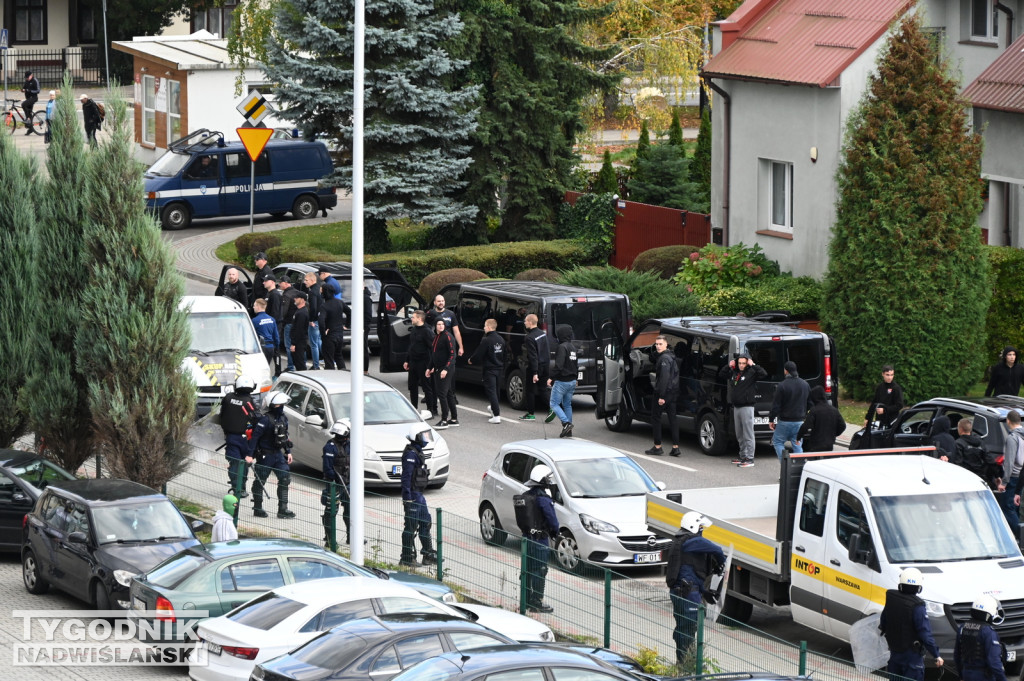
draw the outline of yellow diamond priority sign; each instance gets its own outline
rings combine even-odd
[[[245,128],[239,127],[236,130],[252,162],[256,162],[274,131],[272,128]]]
[[[257,90],[252,90],[235,108],[251,125],[256,126],[268,115],[273,112],[273,109],[262,94]]]

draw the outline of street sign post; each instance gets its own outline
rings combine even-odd
[[[273,134],[273,130],[265,127],[262,122],[274,110],[258,90],[252,90],[235,108],[245,119],[245,126],[236,129],[240,139],[245,147],[251,161],[250,198],[250,232],[254,232],[254,202],[255,180],[255,165],[267,142]]]
[[[5,100],[7,96],[7,51],[9,47],[9,40],[8,29],[4,28],[0,30],[0,50],[2,50],[2,58],[3,80],[4,96]],[[6,107],[6,101],[3,103]]]

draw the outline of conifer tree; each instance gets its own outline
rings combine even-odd
[[[968,127],[968,105],[959,94],[960,88],[921,29],[917,16],[904,19],[889,41],[858,109],[850,117],[837,182],[839,192],[822,315],[823,326],[835,337],[843,362],[842,383],[855,399],[869,399],[883,364],[894,364],[909,403],[937,395],[962,394],[982,375],[986,312],[989,304],[988,267],[976,219],[982,210],[980,171],[981,140]]]
[[[85,381],[97,446],[103,451],[111,477],[130,479],[157,489],[183,469],[188,451],[182,446],[195,408],[195,387],[180,368],[189,347],[190,333],[187,313],[178,309],[185,283],[174,267],[175,257],[153,217],[145,212],[141,166],[134,162],[132,133],[128,123],[129,110],[124,100],[111,89],[106,95],[106,124],[110,135],[91,156],[87,167],[85,241],[82,257],[83,271],[89,273],[89,283],[81,293],[75,346],[79,369]]]
[[[695,148],[689,170],[689,180],[698,185],[704,199],[710,207],[712,150],[711,146],[712,140],[710,109],[706,106],[702,114]]]
[[[386,220],[400,216],[438,226],[457,226],[472,221],[477,209],[452,197],[465,183],[464,175],[470,163],[468,137],[475,128],[476,87],[450,88],[450,81],[464,64],[451,58],[443,46],[462,31],[462,22],[452,13],[435,11],[433,0],[375,0],[366,4],[365,75],[365,182],[366,252],[382,252],[390,248]],[[292,120],[307,138],[322,136],[339,140],[344,148],[352,148],[353,4],[346,2],[320,2],[316,0],[282,0],[276,14],[276,40],[268,44],[266,72],[278,85],[275,90],[285,118]],[[337,166],[330,180],[335,185],[350,190],[353,181],[351,162]]]
[[[629,182],[630,200],[650,204],[697,212],[706,212],[708,207],[704,204],[697,185],[688,181],[688,169],[691,161],[679,147],[667,144],[661,144],[650,148],[644,157],[638,160],[635,172]]]
[[[651,147],[650,135],[646,119],[641,124],[641,128],[637,144],[636,155],[636,161],[646,157],[647,153]]]
[[[9,135],[0,135],[0,272],[17,273],[18,284],[0,287],[0,346],[0,404],[5,405],[0,412],[0,448],[8,448],[26,431],[27,417],[22,405],[18,404],[18,396],[25,383],[28,369],[34,365],[30,349],[27,321],[45,310],[34,288],[34,281],[28,274],[32,269],[32,242],[36,228],[35,202],[37,197],[34,188],[38,180],[37,166],[32,157],[21,156]]]
[[[668,143],[681,149],[684,149],[684,142],[683,131],[680,120],[678,109],[673,108],[672,117],[668,135]]]
[[[613,166],[609,149],[605,149],[603,156],[603,163],[598,173],[591,193],[598,193],[596,194],[607,193],[617,194],[619,190],[617,175]]]

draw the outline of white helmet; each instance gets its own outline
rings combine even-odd
[[[290,402],[288,397],[284,392],[278,391],[272,391],[265,396],[265,402],[268,406],[273,407],[282,406]]]
[[[920,593],[923,587],[923,576],[919,569],[911,567],[903,569],[899,576],[899,586],[908,588],[901,588],[901,591],[909,593]]]
[[[422,445],[424,445],[431,441],[431,431],[430,426],[424,423],[411,425],[407,438],[411,442],[418,442]]]
[[[532,470],[529,477],[532,482],[539,484],[544,484],[547,479],[551,476],[552,470],[547,466],[543,464],[537,464]]]
[[[235,392],[240,392],[251,393],[256,387],[256,383],[250,376],[242,374],[238,377],[234,385]]]
[[[699,513],[694,511],[690,511],[683,515],[680,521],[680,528],[697,535],[702,529],[712,526],[712,522]]]
[[[983,594],[976,598],[972,606],[972,611],[977,611],[987,615],[986,620],[991,621],[995,620],[1000,617],[999,611],[1001,606],[998,600],[992,596],[987,594]]]
[[[336,421],[330,429],[329,433],[333,436],[342,437],[349,437],[351,430],[351,421],[347,418],[343,418]]]

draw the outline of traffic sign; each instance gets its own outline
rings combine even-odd
[[[273,134],[274,130],[270,128],[241,127],[236,130],[252,162],[255,163],[262,152],[267,142]]]
[[[9,48],[9,44],[8,29],[4,28],[5,29],[0,29],[0,49],[5,50]]]
[[[256,126],[268,115],[274,111],[263,95],[258,90],[253,90],[235,107],[246,119],[251,125]]]

